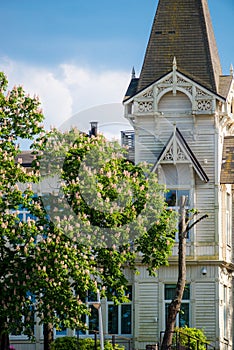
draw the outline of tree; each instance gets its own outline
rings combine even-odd
[[[28,222],[21,223],[18,217],[17,210],[21,207],[27,207],[31,199],[32,192],[30,188],[27,184],[34,182],[37,176],[36,172],[26,172],[21,163],[19,155],[21,152],[18,139],[24,139],[31,140],[43,130],[40,124],[43,120],[43,116],[40,108],[40,103],[37,97],[31,97],[25,93],[22,87],[15,87],[6,94],[8,82],[4,74],[0,72],[0,185],[0,301],[0,350],[8,349],[9,341],[8,334],[15,331],[22,328],[22,316],[29,321],[28,316],[30,311],[31,303],[27,294],[28,290],[28,266],[25,248],[31,242],[31,238],[34,233],[35,225]],[[30,332],[30,322],[27,323],[25,330],[26,334]],[[24,190],[20,190],[18,186],[19,183],[25,184]]]
[[[33,291],[38,301],[37,313],[43,322],[57,327],[82,328],[81,316],[86,311],[82,300],[89,289],[95,292],[101,287],[101,296],[109,295],[117,302],[126,300],[124,293],[127,282],[123,271],[127,267],[134,269],[138,253],[141,252],[142,261],[147,264],[150,274],[154,274],[158,267],[166,264],[174,239],[175,227],[174,212],[167,210],[163,195],[164,187],[159,185],[155,176],[147,165],[135,165],[125,159],[124,152],[117,143],[108,143],[103,136],[91,137],[75,130],[62,134],[54,129],[49,135],[45,135],[36,141],[35,148],[39,154],[36,163],[42,174],[42,179],[46,176],[54,193],[43,198],[41,208],[46,210],[48,221],[43,223],[44,231],[44,239],[37,243],[40,253],[36,255],[37,265],[35,269],[37,275],[39,266],[43,278],[38,279],[44,282],[41,286],[37,283]],[[61,266],[61,250],[66,247],[67,257]],[[45,262],[42,257],[41,250],[49,257]],[[46,214],[34,213],[38,217],[45,218]],[[73,297],[79,298],[72,301]]]
[[[116,144],[110,144],[101,136],[91,137],[73,130],[64,134],[54,130],[46,134],[40,124],[43,119],[38,98],[26,95],[22,87],[15,87],[6,94],[7,82],[5,75],[0,73],[0,172],[1,176],[0,187],[0,320],[1,350],[7,350],[9,343],[8,333],[25,333],[32,338],[35,313],[47,331],[48,341],[44,348],[50,349],[50,336],[52,327],[61,328],[65,327],[72,328],[84,327],[81,316],[88,312],[84,300],[88,291],[96,292],[99,287],[102,295],[110,295],[116,302],[127,300],[124,291],[127,281],[123,272],[126,267],[134,269],[139,252],[144,263],[148,263],[148,269],[152,275],[159,266],[166,264],[174,239],[174,213],[167,210],[163,195],[164,188],[157,183],[157,179],[146,165],[135,165],[125,159],[123,150]],[[26,170],[21,163],[21,150],[17,143],[19,138],[35,140],[32,147],[37,156],[30,170]],[[39,174],[52,180],[52,184],[62,180],[58,188],[54,187],[54,192],[44,196],[40,195],[33,184],[38,182]],[[27,211],[27,220],[22,222],[19,215],[19,209]]]
[[[171,347],[172,341],[176,320],[177,315],[180,310],[182,300],[186,281],[186,241],[188,232],[199,222],[207,217],[206,214],[201,217],[191,224],[190,224],[194,217],[198,212],[193,210],[193,214],[190,218],[188,214],[187,216],[185,205],[186,201],[186,197],[182,195],[181,200],[179,214],[179,235],[178,258],[178,276],[176,288],[175,295],[168,308],[168,315],[166,324],[166,328],[163,339],[162,344],[162,349],[167,349]]]
[[[71,249],[70,240],[65,236],[61,238],[61,234],[49,220],[32,186],[38,181],[39,172],[33,169],[27,170],[23,167],[21,155],[22,151],[18,144],[19,139],[32,140],[45,130],[40,124],[43,120],[38,98],[27,96],[22,87],[15,87],[6,94],[7,80],[4,73],[0,73],[0,170],[1,177],[0,186],[0,301],[0,350],[8,350],[9,344],[9,333],[18,334],[22,332],[33,338],[35,312],[40,316],[42,322],[49,325],[52,318],[54,326],[60,326],[61,319],[66,325],[65,316],[71,320],[87,310],[84,304],[80,302],[80,298],[74,297],[69,282],[73,274],[82,274],[84,270],[92,272],[88,263],[85,266],[85,258],[81,259],[83,264],[76,265],[79,250],[73,245]],[[79,281],[79,287],[77,291],[84,294],[88,288],[92,289],[87,282],[83,274]],[[27,213],[27,220],[22,223],[19,214],[22,209]],[[69,314],[63,306],[63,300],[66,300],[69,307]],[[60,313],[54,319],[50,314],[55,310]],[[70,267],[69,274],[67,273],[66,258]],[[69,325],[78,324],[78,321],[70,321]],[[53,302],[54,295],[56,300]]]

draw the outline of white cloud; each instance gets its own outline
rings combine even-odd
[[[45,125],[47,128],[51,125],[57,125],[63,122],[72,112],[72,98],[69,90],[63,82],[56,76],[54,72],[42,67],[36,67],[12,61],[7,59],[0,61],[1,69],[7,75],[10,89],[14,85],[23,85],[23,88],[32,95],[37,94],[42,104],[43,111],[45,115]]]
[[[129,80],[129,74],[121,71],[107,71],[97,72],[91,69],[68,64],[64,64],[60,66],[62,73],[64,82],[71,92],[73,103],[73,112],[75,113],[92,107],[98,105],[113,103],[121,103]]]
[[[1,69],[8,77],[10,89],[14,85],[23,85],[25,91],[33,95],[35,94],[39,96],[45,116],[45,125],[47,128],[51,125],[58,127],[66,121],[76,114],[81,115],[78,113],[94,106],[115,103],[121,103],[124,94],[129,80],[129,74],[125,72],[111,71],[106,71],[96,72],[86,67],[81,67],[69,64],[62,64],[53,68],[43,67],[39,67],[27,64],[21,62],[17,62],[7,58],[0,58],[0,63]],[[109,116],[110,121],[117,122],[116,116]],[[122,115],[120,115],[120,122],[123,122]],[[88,114],[84,114],[86,119]],[[114,134],[113,130],[110,134]]]
[[[130,129],[130,126],[128,122],[124,117],[123,106],[119,103],[111,103],[107,104],[99,105],[84,110],[75,114],[61,125],[61,130],[69,130],[70,127],[77,127],[80,131],[87,132],[90,128],[90,121],[98,121],[98,128],[99,132],[103,134],[110,140],[114,138],[120,139],[120,134],[122,130]]]

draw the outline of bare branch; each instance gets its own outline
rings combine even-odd
[[[192,229],[195,225],[204,219],[208,217],[208,214],[206,214],[204,215],[198,219],[193,223],[191,225],[187,225],[185,232],[185,233],[189,233],[187,232]]]

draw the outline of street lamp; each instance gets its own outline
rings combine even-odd
[[[98,310],[99,324],[99,328],[100,344],[100,350],[104,350],[104,341],[103,330],[102,313],[101,306],[100,293],[98,288],[97,290],[97,301],[96,303],[92,303],[94,307],[94,308]]]

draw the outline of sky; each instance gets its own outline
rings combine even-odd
[[[0,51],[0,70],[5,72],[9,81],[9,89],[14,85],[22,85],[27,92],[38,95],[42,103],[46,127],[68,125],[70,120],[77,119],[78,127],[85,129],[89,128],[89,121],[97,119],[104,131],[106,124],[111,135],[110,128],[114,129],[113,134],[118,130],[128,128],[127,122],[123,117],[121,103],[131,77],[131,70],[134,65],[137,77],[140,72],[150,32],[158,1],[154,0],[46,0],[0,0],[1,25],[2,29]],[[224,75],[229,73],[230,66],[234,61],[234,0],[208,0],[212,20]]]

